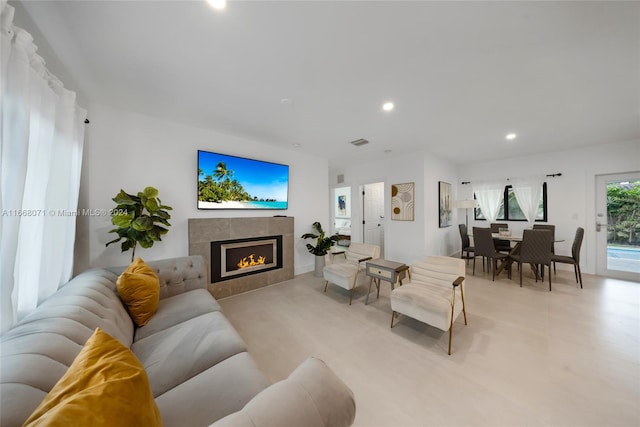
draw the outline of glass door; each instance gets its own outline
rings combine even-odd
[[[596,176],[596,222],[595,226],[597,247],[597,274],[622,279],[640,281],[640,172]]]

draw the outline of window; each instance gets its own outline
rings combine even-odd
[[[498,215],[496,220],[511,221],[526,221],[526,218],[519,205],[511,185],[505,187],[503,198]],[[547,222],[547,183],[543,183],[542,193],[538,208],[538,212],[536,217],[536,221]],[[486,220],[480,208],[475,208],[475,220]]]

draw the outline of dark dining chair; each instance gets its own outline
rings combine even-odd
[[[496,251],[501,252],[505,252],[509,253],[511,250],[511,245],[509,240],[498,239],[494,239],[494,243]],[[491,233],[499,233],[500,228],[508,228],[508,224],[504,223],[491,223],[490,225]]]
[[[555,253],[555,243],[554,245],[555,237],[555,225],[547,224],[534,224],[532,229],[545,229],[551,231],[552,235],[552,239],[551,250],[552,258]],[[556,272],[556,266],[554,261],[552,259],[554,270],[554,275]]]
[[[580,252],[584,234],[584,230],[582,227],[578,227],[575,236],[571,252],[572,252],[571,256],[552,255],[552,260],[554,263],[557,262],[571,264],[574,266],[574,271],[576,278],[576,282],[580,284],[580,288],[583,288],[581,275],[580,264]]]
[[[509,255],[497,252],[494,244],[494,240],[492,237],[490,228],[473,227],[473,232],[475,253],[473,265],[473,275],[475,275],[475,265],[476,257],[481,256],[488,259],[487,260],[488,269],[492,271],[492,280],[495,281],[496,270],[498,269],[498,260],[500,260],[504,263],[509,261]],[[507,266],[508,277],[510,278],[511,274],[509,266]]]
[[[520,274],[520,287],[522,287],[522,280],[523,268],[522,264],[529,264],[541,267],[541,276],[544,277],[544,266],[551,268],[551,249],[552,237],[550,231],[541,229],[535,230],[524,230],[522,242],[521,242],[519,254],[514,254],[510,257],[518,263]],[[552,291],[552,283],[551,274],[548,274],[549,278],[549,290]],[[534,268],[536,283],[538,279],[537,268]]]
[[[459,224],[459,229],[461,240],[461,254],[460,259],[466,259],[468,264],[469,259],[474,258],[469,254],[475,253],[475,249],[470,243],[470,239],[468,233],[467,228],[465,224]],[[464,254],[466,251],[466,257]]]

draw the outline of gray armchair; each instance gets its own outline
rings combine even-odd
[[[552,258],[555,253],[555,243],[554,245],[555,237],[555,225],[547,224],[534,224],[533,227],[534,230],[539,229],[545,229],[551,231],[552,237],[551,250]],[[554,267],[554,274],[556,271],[555,262],[552,260]]]
[[[511,250],[511,245],[509,240],[498,239],[494,239],[494,244],[496,251],[509,253]],[[500,228],[508,228],[508,223],[491,223],[490,225],[491,233],[499,233]]]
[[[475,256],[475,250],[473,246],[471,246],[467,228],[465,224],[459,224],[459,229],[461,240],[461,254],[460,259],[466,259],[468,264],[468,259],[475,258],[470,253],[474,253]]]
[[[574,266],[574,271],[576,278],[576,282],[580,284],[580,288],[583,288],[581,274],[580,265],[580,252],[584,234],[584,230],[582,227],[578,227],[575,234],[574,241],[572,247],[572,252],[571,256],[552,255],[552,260],[554,263],[557,262],[571,264]]]
[[[509,261],[509,255],[498,252],[495,247],[495,242],[491,235],[491,230],[488,228],[484,228],[474,227],[473,230],[475,253],[473,265],[473,275],[475,275],[475,261],[477,256],[481,256],[488,259],[488,267],[492,272],[492,280],[495,281],[496,270],[498,269],[498,262],[499,260],[504,263]],[[510,277],[510,267],[507,267],[508,276]]]
[[[551,268],[551,250],[552,236],[550,231],[539,229],[535,230],[524,230],[522,242],[520,248],[520,254],[511,255],[511,258],[518,263],[520,272],[520,287],[522,287],[522,277],[523,271],[522,264],[527,263],[541,267],[541,273],[544,278],[544,266]],[[552,274],[549,273],[549,290],[552,291],[552,282],[551,278]],[[537,270],[534,268],[536,280],[538,279]]]

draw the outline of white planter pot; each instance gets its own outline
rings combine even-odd
[[[321,256],[315,256],[315,267],[314,276],[319,277],[323,277],[323,269],[325,265],[325,256],[323,255]]]

